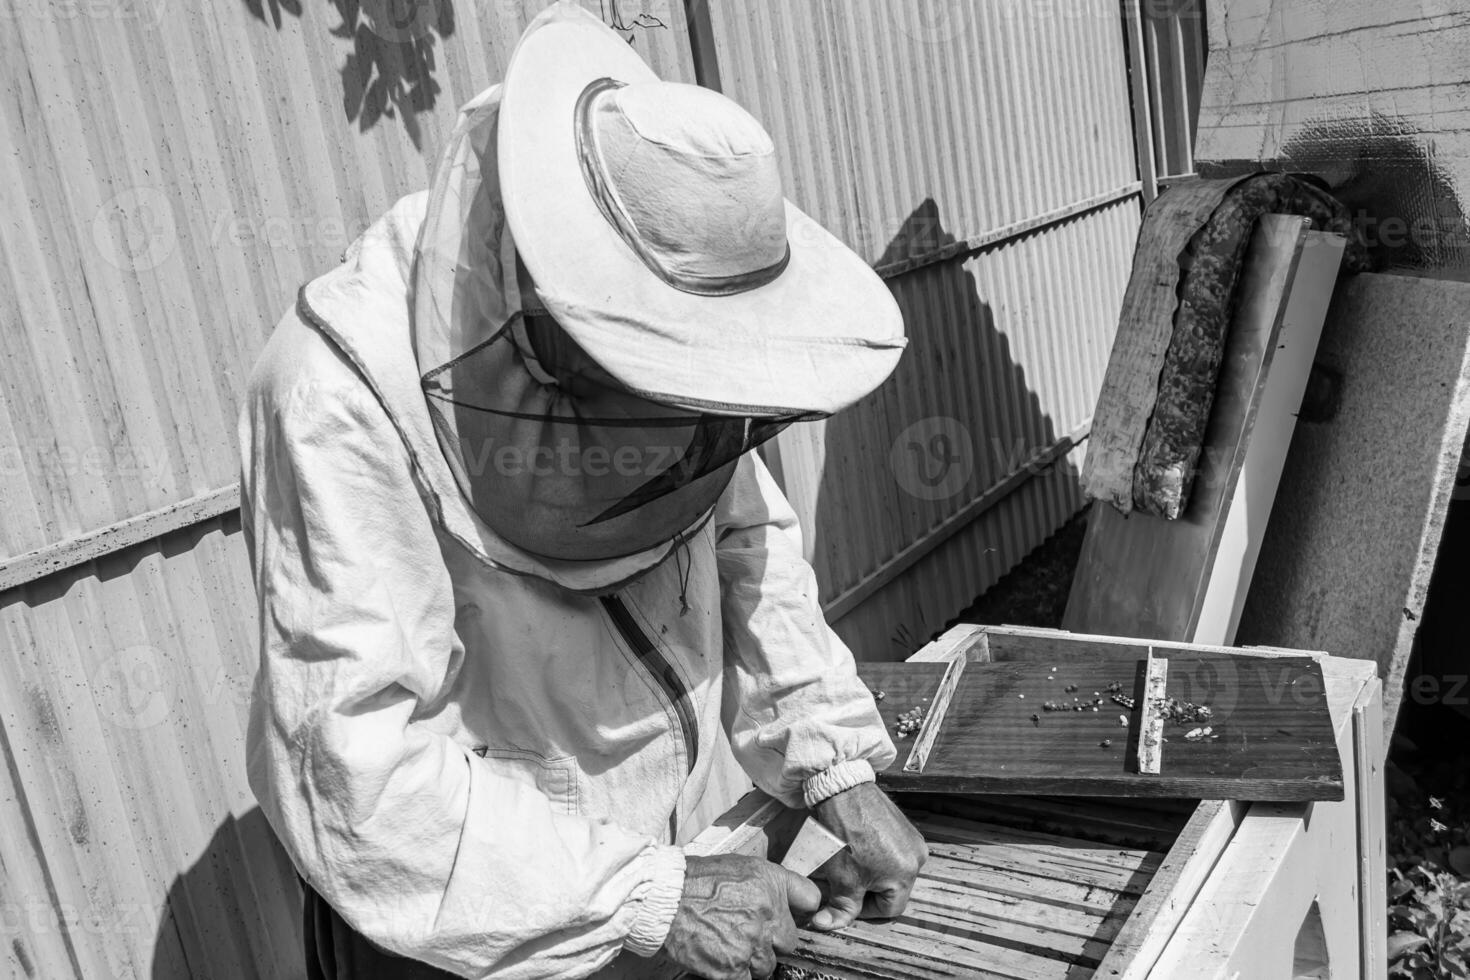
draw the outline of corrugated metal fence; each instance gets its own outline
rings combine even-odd
[[[890,282],[905,312],[912,345],[894,378],[861,405],[825,424],[802,426],[782,437],[776,461],[806,530],[829,615],[846,641],[865,659],[893,658],[912,651],[1079,508],[1077,440],[1084,438],[1116,324],[1140,212],[1120,6],[1111,0],[882,3],[840,1],[712,0],[696,10],[707,17],[714,55],[701,58],[700,74],[754,111],[783,147],[788,194],[869,259]]]
[[[423,187],[457,107],[498,77],[517,36],[545,2],[353,2],[104,0],[82,3],[0,0],[0,254],[9,288],[1,290],[0,524],[0,738],[7,766],[0,770],[0,957],[8,975],[47,978],[291,977],[301,974],[296,886],[244,784],[243,731],[256,650],[254,598],[235,517],[238,469],[234,421],[245,375],[265,336],[305,278],[332,265],[348,242],[400,195]],[[693,79],[681,6],[661,12],[666,27],[635,31],[635,43],[666,77]],[[49,567],[97,558],[25,585]]]
[[[516,36],[545,0],[242,0],[189,6],[160,0],[0,0],[0,252],[10,288],[0,291],[0,626],[0,935],[7,972],[26,977],[287,977],[300,975],[295,885],[243,783],[243,731],[255,656],[254,603],[236,520],[234,417],[244,377],[263,338],[302,280],[332,264],[344,246],[397,196],[423,186],[456,107],[498,76]],[[694,49],[705,75],[764,119],[782,146],[790,194],[890,277],[915,337],[898,377],[849,415],[784,436],[774,459],[800,511],[838,629],[866,656],[894,655],[913,647],[1077,509],[1076,452],[1100,380],[1139,216],[1118,7],[1082,0],[1063,3],[693,2],[694,45],[681,2],[585,3],[631,26],[634,43],[666,78],[694,80]]]

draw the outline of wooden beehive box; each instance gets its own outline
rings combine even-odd
[[[1260,804],[1206,800],[904,793],[894,796],[929,842],[931,855],[902,918],[887,922],[859,922],[836,936],[803,932],[799,949],[782,964],[787,978],[829,977],[862,980],[1155,978],[1289,976],[1318,942],[1321,959],[1346,975],[1383,976],[1382,796],[1379,685],[1370,665],[1316,655],[1321,662],[1344,768],[1345,799],[1339,802]],[[1081,659],[1141,657],[1148,644],[1050,631],[967,626],[956,628],[914,656],[921,661],[959,657]],[[797,820],[771,817],[771,803],[756,793],[691,844],[691,853],[732,850],[777,857]],[[1155,642],[1155,650],[1221,651],[1216,647]],[[1288,654],[1263,649],[1262,657]]]

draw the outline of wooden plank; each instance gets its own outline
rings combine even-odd
[[[929,705],[909,755],[903,767],[906,772],[922,772],[945,720],[946,714],[967,662],[967,657],[959,656],[950,661]]]
[[[1384,681],[1384,732],[1391,732],[1403,691],[1404,675],[1424,605],[1470,419],[1470,284],[1364,273],[1344,283],[1335,296],[1317,359],[1321,393],[1305,403],[1303,419],[1296,429],[1238,631],[1240,642],[1318,649],[1375,663]]]
[[[1247,808],[1245,803],[1214,800],[1200,803],[1165,860],[1148,884],[1131,917],[1117,936],[1095,973],[1095,977],[1122,980],[1143,980],[1150,972],[1232,838]]]
[[[933,868],[926,870],[925,878],[928,882],[983,889],[994,894],[1020,896],[1044,894],[1059,904],[1106,914],[1117,911],[1119,896],[1139,897],[1144,892],[1143,875],[1134,874],[1121,882],[1117,866],[1096,867],[1077,862],[1065,865],[1060,862],[1052,868],[1038,868],[1013,859],[997,850],[996,856],[986,857],[972,844],[946,840],[945,830],[916,820],[916,825],[924,830],[930,845]],[[1047,848],[1056,847],[1058,839],[1022,845],[1043,856]],[[1073,847],[1058,847],[1057,854],[1067,856]]]
[[[874,695],[877,711],[891,737],[900,748],[913,736],[904,734],[899,728],[900,717],[916,707],[927,711],[949,670],[949,662],[864,662],[857,665],[858,675]]]
[[[1093,430],[1081,479],[1089,495],[1128,511],[1132,509],[1134,468],[1156,403],[1158,382],[1173,331],[1181,275],[1180,258],[1192,238],[1220,204],[1232,181],[1200,181],[1182,185],[1155,199],[1146,212],[1123,305],[1123,312],[1093,419]]]
[[[1356,766],[1350,766],[1344,776],[1351,785],[1350,797],[1341,802],[1302,804],[1253,804],[1149,975],[1160,980],[1294,976],[1293,950],[1301,927],[1320,928],[1319,936],[1334,975],[1357,976],[1360,956],[1360,902],[1367,900],[1358,886],[1359,794],[1375,790],[1356,786]],[[1339,753],[1350,759],[1355,752],[1354,710],[1369,703],[1376,684],[1371,665],[1331,657],[1324,665],[1329,685],[1329,701]]]
[[[1312,232],[1307,235],[1276,339],[1276,351],[1249,416],[1247,444],[1214,546],[1201,599],[1190,625],[1189,637],[1192,642],[1231,644],[1234,639],[1282,474],[1343,257],[1346,240],[1337,235]],[[1238,409],[1234,402],[1239,390],[1229,386],[1220,393],[1217,419],[1234,417]],[[1207,434],[1206,447],[1215,441]]]
[[[946,815],[1047,833],[1076,836],[1084,834],[1090,839],[1126,847],[1165,850],[1172,846],[1200,804],[1196,800],[1132,798],[1086,798],[1012,795],[977,795],[903,794],[902,803],[907,811]]]
[[[987,627],[975,624],[959,624],[949,629],[938,638],[922,647],[906,660],[911,663],[945,661],[962,655],[978,661],[989,659]]]
[[[1115,935],[1124,929],[1147,883],[1164,860],[1163,851],[1091,840],[1082,824],[1071,834],[1050,833],[968,817],[937,813],[921,807],[907,811],[931,847],[931,857],[917,881],[909,908],[900,920],[858,923],[838,935],[803,933],[800,949],[786,963],[830,975],[917,979],[941,977],[1067,978],[1102,961]],[[689,847],[692,854],[742,853],[778,856],[790,815],[798,813],[757,792],[749,795]],[[657,964],[643,968],[646,975],[662,980],[678,977],[678,970]],[[990,816],[1004,816],[991,807]]]
[[[1298,926],[1305,909],[1301,899],[1316,887],[1317,871],[1304,866],[1302,840],[1310,807],[1304,804],[1271,804],[1252,807],[1181,925],[1154,966],[1152,976],[1174,980],[1230,977],[1225,963],[1256,926],[1257,942],[1265,947],[1255,951],[1254,970],[1240,975],[1254,977],[1291,977],[1292,952]]]
[[[909,808],[905,797],[896,801],[935,844],[955,846],[970,860],[1021,873],[1037,881],[1085,881],[1094,887],[1107,887],[1122,892],[1140,893],[1145,881],[1135,878],[1142,872],[1145,879],[1162,863],[1163,853],[1152,849],[1122,847],[1108,841],[1096,841],[1084,826],[1069,834],[1056,834],[1008,826],[990,821],[934,813]]]
[[[915,980],[947,977],[1064,978],[1092,971],[1125,925],[1146,884],[1165,856],[1160,852],[1093,843],[1084,837],[1031,832],[966,818],[909,810],[916,826],[930,844],[931,857],[922,872],[904,917],[888,922],[860,921],[838,935],[803,933],[799,950],[785,961],[788,965],[830,976],[857,976]]]
[[[1140,720],[1136,755],[1139,773],[1158,775],[1161,771],[1165,721],[1163,714],[1163,704],[1167,698],[1168,682],[1168,659],[1154,656],[1153,647],[1149,647],[1144,665],[1143,689],[1134,714]]]
[[[894,792],[1037,794],[1302,800],[1342,798],[1343,781],[1321,665],[1312,657],[1267,657],[1168,650],[1160,646],[1155,654],[1169,660],[1168,695],[1210,707],[1213,714],[1207,722],[1169,722],[1165,763],[1159,775],[1135,773],[1127,734],[1118,721],[1128,711],[1111,701],[1110,686],[1123,685],[1131,691],[1136,661],[1073,662],[1054,674],[1043,656],[1038,662],[1001,661],[967,667],[922,773],[891,769],[878,775],[881,786]],[[1209,724],[1216,738],[1185,740],[1187,730]],[[1046,704],[1066,705],[1066,710],[1046,711]]]
[[[1384,790],[1384,762],[1381,683],[1375,679],[1368,683],[1353,710],[1354,761],[1357,817],[1358,888],[1360,917],[1360,948],[1359,977],[1363,980],[1384,980],[1387,975],[1387,929],[1386,844]]]
[[[989,657],[995,661],[1028,661],[1038,657],[1058,662],[1136,660],[1142,658],[1148,649],[1201,653],[1248,654],[1258,657],[1282,656],[1315,658],[1327,665],[1333,661],[1322,651],[1265,646],[1238,647],[1180,641],[1137,639],[1125,636],[1079,633],[1035,627],[981,626],[979,630],[984,633]]]
[[[1259,222],[1239,285],[1240,304],[1227,339],[1224,358],[1192,495],[1181,517],[1172,521],[1138,511],[1127,516],[1101,502],[1094,504],[1063,622],[1064,629],[1144,638],[1229,643],[1226,625],[1237,620],[1282,466],[1342,253],[1341,237],[1308,234],[1306,219],[1269,214]],[[1202,636],[1198,626],[1208,606],[1211,631]]]
[[[235,483],[201,495],[119,521],[108,526],[18,555],[0,560],[0,592],[19,587],[23,584],[190,527],[238,510],[240,503],[239,483]]]

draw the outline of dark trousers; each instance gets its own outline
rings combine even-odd
[[[454,980],[454,975],[424,963],[384,951],[351,928],[327,902],[303,881],[305,895],[304,916],[304,942],[308,980]]]
[[[307,980],[455,980],[454,975],[427,964],[399,956],[383,950],[355,931],[328,902],[302,880],[305,897],[304,914],[304,939]],[[667,967],[657,968],[649,961],[624,952],[611,964],[595,974],[592,980],[635,980],[653,975],[655,970],[666,971]]]

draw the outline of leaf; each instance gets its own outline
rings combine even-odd
[[[1411,932],[1401,931],[1395,933],[1389,937],[1387,946],[1388,956],[1391,962],[1400,958],[1412,951],[1428,944],[1428,938]]]
[[[1389,908],[1390,915],[1395,915],[1406,920],[1417,927],[1422,927],[1426,921],[1427,913],[1425,909],[1413,906],[1400,904]]]

